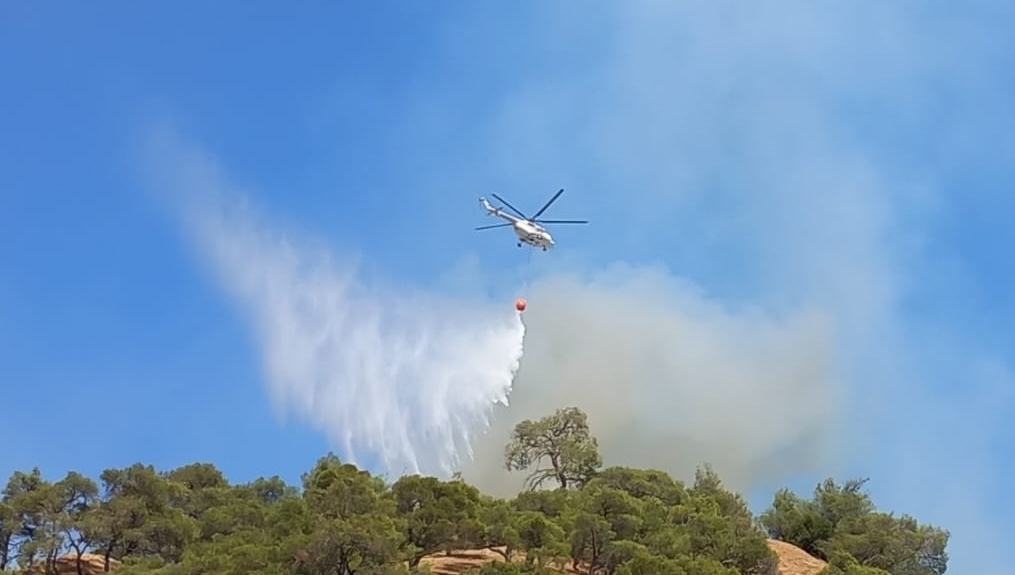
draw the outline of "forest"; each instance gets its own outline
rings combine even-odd
[[[0,571],[63,574],[69,557],[79,575],[87,575],[81,559],[87,554],[100,557],[104,569],[122,575],[386,575],[428,572],[426,557],[471,549],[490,549],[499,559],[469,570],[473,575],[575,573],[600,575],[777,575],[778,566],[768,538],[788,542],[827,562],[824,575],[940,575],[947,570],[947,530],[875,508],[862,479],[824,480],[806,497],[781,489],[768,509],[755,517],[741,495],[726,488],[709,465],[700,465],[692,483],[685,483],[658,470],[605,466],[585,413],[573,406],[517,425],[504,453],[505,472],[526,474],[525,488],[510,500],[490,497],[458,477],[403,476],[391,483],[327,453],[301,476],[301,485],[288,485],[277,476],[232,484],[213,463],[201,462],[166,471],[141,463],[120,469],[106,469],[95,480],[72,470],[59,479],[47,479],[39,469],[14,472],[4,488],[0,505]]]

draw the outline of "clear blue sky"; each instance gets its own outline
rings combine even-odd
[[[196,262],[173,221],[149,193],[137,149],[152,126],[169,121],[184,138],[212,154],[235,182],[254,191],[266,207],[337,246],[361,251],[372,266],[407,283],[432,287],[467,257],[481,256],[487,269],[519,260],[510,237],[471,233],[483,221],[474,197],[482,191],[499,191],[533,209],[560,186],[570,189],[552,213],[597,221],[596,230],[563,231],[562,254],[592,268],[620,261],[664,265],[727,305],[818,306],[837,316],[858,412],[854,426],[885,431],[848,468],[889,484],[901,461],[915,461],[905,481],[926,481],[940,489],[980,489],[961,510],[897,487],[886,489],[878,501],[939,522],[955,520],[955,572],[1001,563],[976,557],[978,531],[1015,511],[990,502],[1013,477],[1012,375],[1015,311],[1011,214],[1015,213],[1015,40],[1008,29],[1015,16],[1010,2],[768,4],[763,9],[732,3],[538,3],[402,2],[273,4],[264,2],[4,3],[0,9],[0,417],[5,437],[0,475],[37,465],[54,478],[71,468],[90,474],[143,459],[163,467],[210,459],[236,480],[277,473],[292,481],[329,447],[315,431],[274,419],[265,394],[259,354],[237,313]],[[1015,533],[1006,521],[996,540],[1006,545]]]

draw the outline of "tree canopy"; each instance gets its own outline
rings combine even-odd
[[[579,487],[589,480],[602,465],[602,460],[599,454],[597,441],[590,431],[586,414],[577,408],[572,407],[558,410],[553,414],[537,421],[525,420],[516,425],[510,441],[505,450],[505,462],[508,470],[523,470],[536,466],[526,479],[529,488],[539,488],[548,479],[554,479],[560,488]],[[550,467],[541,467],[545,461]]]
[[[826,575],[942,575],[947,565],[948,531],[876,509],[863,488],[867,480],[824,481],[809,500],[785,490],[776,493],[771,507],[755,518],[741,495],[727,489],[714,471],[704,464],[689,485],[659,470],[604,466],[584,412],[568,407],[537,421],[520,422],[505,452],[505,467],[530,471],[525,490],[508,500],[491,497],[462,480],[411,475],[390,483],[329,453],[302,475],[301,486],[288,485],[277,476],[234,485],[212,463],[202,462],[162,471],[141,463],[120,469],[106,469],[94,480],[72,470],[56,481],[43,476],[39,468],[11,475],[0,497],[0,571],[22,570],[38,573],[58,573],[57,563],[71,561],[83,575],[85,553],[100,557],[104,568],[122,575],[379,575],[425,572],[424,557],[470,549],[492,549],[503,560],[475,567],[473,575],[554,573],[564,571],[601,575],[776,575],[778,562],[766,538],[781,539],[829,562]],[[555,489],[542,488],[547,481],[556,482]]]

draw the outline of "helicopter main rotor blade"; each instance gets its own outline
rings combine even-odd
[[[547,210],[551,204],[555,202],[560,195],[565,191],[562,187],[538,212],[536,212],[532,218],[534,220]]]
[[[537,223],[544,224],[587,224],[590,223],[586,220],[532,220]]]
[[[490,194],[496,199],[501,202],[507,207],[514,212],[520,217],[525,220],[530,220],[529,216],[526,216],[516,208],[495,193]]]
[[[513,225],[512,223],[502,223],[498,224],[495,224],[477,227],[476,226],[475,230],[483,230],[496,228],[505,227]]]

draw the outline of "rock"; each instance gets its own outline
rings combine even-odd
[[[779,575],[817,575],[828,563],[812,556],[802,549],[792,544],[777,540],[769,539],[767,543],[772,550],[778,555],[779,563]]]
[[[102,555],[86,553],[81,556],[81,566],[83,575],[100,575],[104,573],[105,560]],[[55,560],[56,575],[78,575],[76,554],[70,554],[59,557]],[[24,573],[32,575],[41,575],[45,573],[44,566],[36,566],[31,569],[25,570]],[[122,564],[115,559],[110,558],[110,572],[118,567]]]

